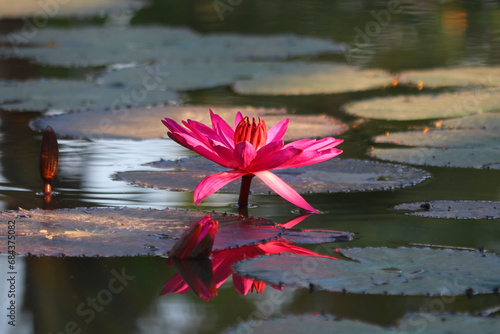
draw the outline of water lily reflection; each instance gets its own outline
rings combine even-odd
[[[216,250],[212,252],[211,259],[189,260],[173,260],[169,259],[168,265],[173,265],[179,272],[166,282],[161,295],[172,293],[185,293],[191,289],[198,296],[206,301],[208,301],[217,295],[217,288],[221,286],[231,275],[235,288],[240,294],[245,295],[250,292],[262,293],[265,288],[265,283],[240,276],[234,273],[232,268],[233,264],[248,258],[254,258],[258,256],[287,253],[297,254],[307,256],[334,258],[330,256],[320,254],[279,239],[275,241],[260,244],[243,246],[238,248],[230,249]],[[272,285],[273,288],[281,290],[281,286]]]

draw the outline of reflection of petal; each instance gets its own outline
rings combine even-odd
[[[198,221],[194,222],[181,236],[168,253],[170,258],[181,259],[189,259],[208,258],[211,254],[215,237],[218,227],[218,221],[213,221],[208,214]]]
[[[208,259],[200,259],[198,260],[172,260],[173,264],[178,271],[180,276],[187,284],[192,291],[198,296],[206,301],[207,301],[216,296],[217,292],[215,282],[213,279],[213,275],[211,261]]]
[[[283,224],[280,224],[278,225],[286,229],[290,229],[294,227],[296,225],[300,223],[305,219],[311,215],[312,214],[307,214],[300,216],[289,221]]]
[[[191,289],[198,296],[207,301],[217,295],[216,289],[220,286],[232,275],[235,289],[241,294],[245,295],[249,292],[253,292],[262,293],[265,288],[265,283],[247,278],[234,274],[232,268],[233,264],[248,258],[254,258],[259,256],[277,254],[289,253],[313,257],[323,257],[337,259],[334,257],[320,254],[310,250],[294,245],[282,239],[261,244],[243,246],[232,249],[228,249],[216,250],[211,253],[211,259],[209,263],[207,259],[200,261],[173,261],[173,262],[179,273],[166,282],[163,290],[161,294],[174,293],[184,293]],[[309,216],[309,214],[296,218],[280,226],[290,228],[297,224]],[[282,287],[277,285],[271,285],[274,289],[282,290]]]

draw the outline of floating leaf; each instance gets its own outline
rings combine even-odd
[[[500,169],[500,138],[497,131],[500,126],[500,113],[486,113],[443,121],[435,122],[437,129],[430,129],[426,128],[420,131],[414,131],[398,132],[377,136],[373,139],[377,143],[388,143],[409,146],[413,148],[377,148],[370,151],[370,155],[380,159],[413,164],[452,167],[483,168]]]
[[[415,211],[407,214],[417,216],[433,218],[469,219],[496,219],[500,218],[500,202],[492,201],[454,201],[438,200],[437,201],[410,203],[406,203],[395,206],[395,209],[400,210]]]
[[[470,116],[463,117],[444,120],[439,121],[434,123],[436,127],[446,129],[480,129],[484,130],[498,133],[500,130],[500,113],[496,112],[489,112],[487,113],[482,113]]]
[[[457,147],[481,147],[500,148],[500,137],[497,132],[480,129],[448,129],[444,130],[415,131],[397,132],[392,132],[387,135],[380,135],[375,137],[374,140],[377,143],[389,143],[408,146],[435,147],[444,147],[448,148]]]
[[[447,118],[471,115],[477,113],[491,111],[500,109],[498,102],[500,99],[500,89],[484,88],[483,89],[467,90],[456,92],[451,92],[434,95],[427,94],[408,96],[384,97],[350,103],[344,106],[344,110],[349,114],[360,117],[377,119],[394,120],[413,120],[428,119]]]
[[[336,158],[317,164],[300,168],[276,170],[272,171],[300,193],[318,193],[378,190],[397,189],[419,183],[428,177],[427,173],[421,170],[398,165],[348,159],[342,160]],[[136,171],[120,172],[116,174],[119,179],[144,186],[180,191],[193,191],[202,178],[214,173],[224,171],[224,168],[206,159],[199,157],[192,157],[175,161],[162,161],[151,164],[154,166],[169,169],[168,171]],[[271,193],[269,188],[262,182],[255,177],[250,188],[253,194],[266,194]],[[233,182],[222,188],[220,192],[239,193],[240,183]]]
[[[341,319],[331,315],[325,314],[319,315],[315,314],[295,315],[289,315],[285,317],[254,321],[240,322],[237,326],[230,328],[222,333],[229,334],[251,332],[252,329],[258,329],[258,332],[262,334],[271,333],[343,333],[347,334],[352,333],[358,334],[371,333],[399,334],[418,333],[447,334],[449,333],[458,334],[480,333],[489,334],[495,334],[500,325],[500,318],[496,318],[463,314],[431,313],[410,313],[401,319],[396,326],[387,328],[357,320]]]
[[[76,256],[125,256],[148,255],[165,255],[192,223],[208,215],[202,211],[174,210],[133,209],[126,208],[86,208],[51,210],[29,210],[5,211],[0,214],[1,227],[0,236],[8,236],[7,221],[15,221],[16,233],[16,253],[51,256],[57,255]],[[212,212],[211,218],[220,222],[213,249],[226,249],[276,240],[288,231],[264,219],[252,218]],[[307,231],[293,230],[290,239],[294,242],[316,243],[352,240],[352,233],[332,230],[330,235],[324,230],[321,236]],[[0,250],[1,254],[7,252],[7,242]]]
[[[418,70],[404,71],[399,74],[399,81],[402,83],[417,84],[421,83],[425,87],[461,86],[475,85],[486,86],[500,86],[500,67],[488,66],[472,66],[470,67],[441,68],[426,70]]]
[[[418,333],[422,332],[436,334],[445,334],[449,333],[458,334],[481,333],[490,334],[495,334],[500,326],[500,318],[477,316],[465,314],[418,313],[417,313],[410,313],[401,319],[397,327],[398,330],[402,333]]]
[[[65,114],[47,117],[43,117],[32,122],[31,126],[40,132],[49,124],[59,136],[64,136],[76,138],[127,138],[142,139],[167,137],[168,130],[160,121],[166,117],[171,118],[180,123],[183,120],[190,119],[211,125],[209,106],[167,106],[151,108],[137,108],[107,111],[97,110]],[[347,130],[347,125],[333,118],[325,116],[292,115],[287,113],[283,110],[247,107],[218,107],[212,109],[225,120],[234,120],[236,113],[239,111],[251,117],[265,116],[266,123],[271,126],[285,118],[290,118],[289,130],[285,135],[285,140],[293,140],[315,136],[335,136]]]
[[[78,27],[67,29],[51,28],[39,29],[30,41],[30,46],[8,50],[4,50],[4,54],[19,57],[33,59],[44,65],[67,66],[95,66],[115,64],[151,63],[168,64],[175,63],[185,69],[183,65],[206,64],[209,68],[213,62],[224,67],[224,63],[245,60],[253,60],[258,58],[279,59],[323,53],[342,53],[341,47],[327,39],[289,35],[261,36],[245,36],[234,34],[202,35],[185,28],[179,28],[151,26],[138,27],[134,26],[115,27]],[[10,43],[7,35],[0,42]],[[15,32],[12,34],[20,34],[23,32]]]
[[[283,239],[288,242],[299,243],[304,243],[315,244],[322,243],[343,242],[352,241],[354,234],[347,232],[343,231],[321,230],[311,230],[289,229],[285,229],[282,234]]]
[[[86,16],[102,15],[119,10],[125,12],[142,7],[145,3],[144,1],[132,0],[92,0],[76,0],[41,3],[32,1],[18,1],[0,0],[0,8],[2,8],[2,18],[19,18],[26,19],[26,17],[35,17],[37,25],[45,25],[47,14],[51,16],[75,16],[79,17]]]
[[[7,235],[7,220],[15,221],[16,231],[16,253],[21,254],[52,255],[81,256],[115,256],[160,255],[167,253],[181,234],[195,221],[199,220],[207,214],[199,211],[114,208],[80,208],[49,211],[41,210],[23,210],[2,212],[0,219],[4,222],[1,235]],[[282,229],[265,220],[217,213],[211,213],[212,219],[219,221],[219,230],[216,236],[214,248],[218,249],[239,246],[276,239],[281,233]],[[1,251],[6,253],[7,243]]]
[[[266,95],[294,95],[317,94],[329,94],[372,89],[379,88],[390,85],[393,79],[391,75],[386,71],[374,69],[368,70],[361,70],[356,67],[342,64],[311,63],[297,62],[287,62],[268,71],[255,74],[250,80],[240,80],[235,83],[234,90],[241,94]]]
[[[289,255],[263,257],[244,261],[234,265],[235,272],[240,275],[272,284],[281,284],[289,286],[341,292],[400,295],[463,295],[492,293],[500,289],[500,256],[492,254],[444,249],[416,248],[383,248],[361,248],[343,249],[339,252],[355,261],[345,261]]]
[[[330,315],[315,315],[310,314],[296,316],[290,315],[282,318],[278,318],[256,321],[240,322],[238,325],[223,332],[225,334],[249,333],[252,329],[256,329],[258,333],[262,334],[289,333],[344,333],[366,334],[377,333],[395,333],[382,327],[355,320],[340,319]]]
[[[123,87],[100,85],[91,82],[71,80],[29,80],[21,82],[0,82],[0,108],[6,110],[19,111],[63,111],[125,107],[131,105],[140,105],[166,103],[171,103],[176,101],[180,98],[179,94],[170,90],[147,90],[143,87]],[[101,123],[101,128],[108,125]]]

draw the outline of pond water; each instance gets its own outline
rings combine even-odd
[[[336,293],[284,287],[279,298],[272,303],[267,302],[277,293],[269,285],[262,294],[250,293],[244,296],[235,291],[230,279],[218,289],[218,295],[207,303],[192,293],[159,295],[166,281],[177,272],[161,257],[87,258],[29,257],[16,257],[17,324],[15,329],[8,325],[4,315],[8,289],[4,279],[0,286],[2,304],[0,333],[81,333],[136,333],[219,333],[244,321],[259,320],[259,313],[267,317],[309,313],[326,314],[388,326],[395,325],[407,312],[458,311],[473,313],[500,307],[500,295],[492,294],[446,298],[425,296],[393,296]],[[293,34],[328,38],[352,50],[337,54],[297,57],[305,61],[338,62],[392,71],[471,65],[500,66],[500,5],[494,1],[449,1],[438,4],[434,2],[402,1],[399,8],[391,1],[232,1],[218,1],[229,6],[217,11],[214,1],[153,1],[138,9],[117,9],[103,17],[71,19],[67,17],[52,17],[47,23],[54,27],[79,27],[91,24],[106,29],[105,22],[127,20],[133,25],[153,24],[186,27],[203,34],[228,32],[243,34]],[[173,192],[128,184],[113,177],[116,172],[155,169],[144,164],[162,159],[176,159],[196,155],[168,139],[126,140],[105,139],[93,140],[59,138],[60,168],[52,187],[56,192],[50,204],[45,204],[40,193],[43,187],[38,168],[41,134],[29,127],[30,121],[44,114],[39,111],[6,111],[0,106],[0,205],[1,210],[121,206],[162,209],[166,207],[237,213],[237,194],[215,194],[195,207],[190,192]],[[305,195],[305,199],[324,214],[307,217],[298,228],[343,230],[355,233],[355,239],[348,243],[302,246],[330,256],[339,247],[431,245],[472,249],[483,248],[493,252],[500,252],[500,220],[470,220],[436,219],[408,216],[393,208],[400,203],[439,200],[500,200],[500,170],[491,169],[452,168],[417,166],[430,174],[430,178],[414,186],[396,190]],[[184,91],[183,104],[211,106],[216,112],[218,106],[283,107],[297,114],[327,114],[352,125],[358,119],[345,113],[342,107],[345,103],[370,98],[419,93],[416,87],[400,86],[349,93],[314,95],[244,95],[235,93],[229,85]],[[407,121],[366,120],[339,136],[346,141],[339,147],[345,151],[340,157],[373,160],[368,154],[374,136],[428,125],[431,120]],[[103,67],[70,67],[41,65],[33,61],[8,56],[0,60],[0,80],[22,80],[38,78],[62,78],[81,79],[97,74]],[[283,224],[296,217],[296,207],[278,196],[250,195],[250,215]],[[5,35],[24,26],[23,18],[0,18],[0,32]],[[121,273],[123,288],[112,294],[106,294],[110,281]],[[7,257],[2,255],[2,275],[6,275]],[[442,90],[424,87],[423,92],[437,93]],[[4,45],[0,52],[8,51],[9,45]]]

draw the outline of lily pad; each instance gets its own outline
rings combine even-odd
[[[0,8],[2,8],[2,18],[17,18],[36,17],[39,22],[45,22],[47,15],[54,16],[75,16],[79,17],[86,16],[101,15],[119,10],[124,11],[138,9],[144,5],[146,1],[132,0],[101,0],[97,1],[81,0],[61,1],[49,3],[41,3],[33,1],[18,1],[0,0]]]
[[[97,110],[64,114],[40,118],[32,122],[30,126],[41,132],[49,123],[58,136],[64,136],[76,138],[128,138],[141,139],[166,137],[168,130],[160,121],[166,117],[171,118],[178,122],[188,119],[196,120],[205,124],[211,124],[209,112],[209,106],[164,106],[166,107],[143,108],[136,108],[117,110]],[[240,111],[245,115],[252,117],[265,117],[266,125],[271,126],[285,118],[290,118],[289,129],[283,138],[288,141],[314,136],[335,136],[347,130],[347,125],[333,118],[322,115],[315,116],[287,114],[284,110],[247,107],[218,107],[213,110],[224,119],[233,121],[237,112]]]
[[[92,82],[72,80],[29,80],[21,82],[0,82],[0,108],[5,110],[20,111],[51,111],[56,112],[75,110],[98,109],[122,107],[133,105],[161,104],[179,102],[180,94],[171,90],[147,90],[143,87],[124,87],[104,85],[99,85]]]
[[[416,84],[420,83],[425,87],[463,86],[473,85],[484,86],[500,86],[500,67],[488,66],[471,66],[469,67],[439,68],[428,70],[418,70],[404,71],[399,74],[399,81],[402,83]]]
[[[421,170],[398,165],[349,159],[342,160],[334,158],[318,164],[299,168],[276,170],[272,171],[281,178],[299,193],[319,193],[380,190],[397,189],[419,183],[428,177],[427,173]],[[193,191],[202,178],[214,173],[224,171],[224,168],[199,156],[175,161],[167,161],[163,160],[152,164],[152,166],[170,169],[166,171],[134,171],[120,172],[116,174],[117,178],[132,183],[145,186],[178,191]],[[258,179],[254,178],[251,188],[253,194],[271,194],[270,189]],[[220,192],[233,193],[239,193],[240,186],[239,182],[232,182],[220,189]]]
[[[415,211],[407,214],[416,216],[434,218],[469,219],[500,219],[500,202],[492,201],[450,201],[442,200],[440,201],[421,202],[413,203],[406,203],[395,206],[395,209],[400,210]]]
[[[477,316],[467,314],[411,313],[401,319],[397,327],[398,332],[405,333],[414,333],[445,334],[449,333],[458,334],[481,333],[490,334],[495,334],[500,326],[500,318],[491,317]]]
[[[0,218],[3,222],[1,235],[6,238],[7,234],[7,221],[15,221],[16,231],[16,253],[52,256],[56,255],[77,256],[115,256],[160,255],[166,254],[184,231],[195,221],[208,214],[200,211],[115,208],[79,208],[52,211],[40,210],[20,210],[2,212]],[[282,229],[265,220],[217,213],[210,213],[211,218],[219,221],[219,230],[215,237],[214,249],[234,247],[276,239],[282,233]],[[0,252],[7,252],[7,242],[3,248]]]
[[[318,94],[329,94],[373,89],[391,85],[393,78],[388,72],[376,69],[362,70],[356,67],[343,64],[310,63],[296,62],[289,62],[268,71],[256,74],[249,80],[240,80],[235,83],[234,90],[241,94],[264,95],[295,95]]]
[[[289,35],[257,36],[230,34],[214,34],[202,35],[185,28],[176,28],[161,26],[124,26],[117,28],[109,27],[105,29],[98,27],[78,27],[67,29],[53,28],[39,29],[28,45],[20,48],[14,47],[25,43],[11,39],[17,34],[22,36],[22,32],[14,32],[9,36],[1,37],[0,42],[10,43],[14,48],[4,50],[4,55],[32,59],[41,64],[57,66],[77,66],[82,67],[118,64],[156,63],[163,64],[177,63],[177,65],[199,63],[207,64],[216,63],[223,66],[226,62],[266,58],[271,59],[284,59],[294,56],[314,55],[320,53],[342,53],[341,47],[327,39]]]
[[[376,136],[373,140],[377,143],[388,143],[409,146],[413,148],[374,148],[368,153],[372,156],[380,159],[413,164],[449,167],[484,168],[500,169],[500,138],[497,133],[500,122],[500,113],[486,113],[451,120],[441,121],[434,124],[439,128],[430,130],[426,128],[420,131],[399,132]]]
[[[241,322],[236,326],[225,331],[223,333],[227,334],[246,333],[252,332],[252,329],[256,329],[260,334],[289,333],[353,333],[360,334],[383,333],[395,333],[395,332],[379,326],[359,321],[337,318],[331,315],[316,315],[308,314],[294,316],[290,315],[285,317],[255,321]]]
[[[268,283],[281,285],[339,292],[399,295],[447,295],[482,294],[498,292],[500,285],[500,256],[494,254],[444,249],[416,248],[370,248],[361,248],[341,249],[340,253],[354,261],[287,255],[262,257],[238,263],[234,267],[237,274]]]
[[[488,148],[477,149],[471,148],[451,148],[447,149],[427,148],[422,148],[395,148],[385,149],[377,148],[370,151],[369,154],[374,157],[379,159],[402,163],[406,163],[420,165],[446,167],[475,168],[478,169],[500,169],[500,149]]]
[[[228,329],[222,333],[228,334],[249,332],[253,329],[258,329],[258,332],[263,334],[270,333],[348,333],[362,334],[367,333],[404,334],[413,333],[440,334],[446,334],[450,333],[457,334],[479,333],[492,334],[496,333],[500,325],[500,318],[477,316],[466,314],[418,313],[410,313],[401,319],[395,327],[383,327],[356,320],[342,319],[331,315],[325,314],[319,315],[315,314],[291,315],[285,317],[268,319],[256,321],[241,322],[236,326]]]
[[[481,130],[496,132],[496,133],[500,132],[500,113],[496,112],[489,112],[469,116],[438,121],[433,124],[438,128],[447,129],[483,129]]]
[[[5,211],[0,214],[0,220],[4,227],[0,231],[0,238],[8,238],[7,221],[15,221],[16,237],[16,253],[49,256],[63,255],[68,256],[112,256],[165,255],[185,230],[194,222],[209,214],[212,219],[219,221],[219,228],[215,238],[214,249],[226,249],[281,239],[283,235],[291,241],[298,243],[320,243],[352,240],[352,233],[341,231],[323,231],[319,233],[294,229],[289,231],[267,220],[212,212],[208,213],[199,211],[177,210],[132,209],[126,208],[84,208],[53,210],[29,210]],[[4,247],[0,249],[0,253],[7,253],[7,241]]]
[[[465,116],[483,112],[492,111],[500,109],[498,102],[500,99],[500,90],[495,88],[483,88],[472,90],[466,90],[455,92],[449,92],[436,95],[425,94],[409,96],[383,97],[346,104],[343,109],[349,114],[360,117],[376,119],[393,120],[413,120],[447,118]]]
[[[481,147],[500,148],[500,137],[497,132],[480,129],[447,129],[445,130],[411,131],[399,132],[392,132],[387,135],[379,135],[374,138],[375,143],[389,143],[408,146],[433,147],[444,147],[448,148],[459,147]]]

